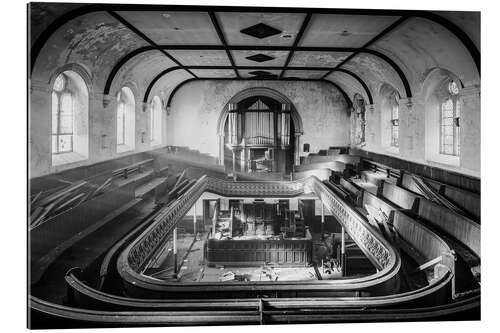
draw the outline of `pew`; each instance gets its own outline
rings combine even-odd
[[[417,209],[416,211],[419,218],[426,222],[428,225],[441,231],[454,240],[467,247],[468,251],[464,251],[458,248],[465,260],[471,263],[472,267],[479,264],[480,252],[480,243],[481,233],[479,224],[472,220],[424,198],[418,198]]]
[[[421,197],[421,196],[389,182],[382,182],[382,189],[381,193],[384,198],[401,208],[406,209],[413,209],[416,199]]]
[[[479,194],[450,185],[446,184],[427,178],[423,178],[427,184],[435,190],[442,196],[453,204],[459,207],[468,217],[478,221],[480,220],[481,204]],[[419,187],[413,178],[411,174],[403,173],[401,181],[401,186],[415,193],[425,196],[425,194]]]

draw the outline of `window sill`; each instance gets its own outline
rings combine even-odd
[[[399,156],[399,147],[391,146],[390,146],[386,148],[386,151],[389,153],[394,154],[398,154]]]
[[[134,150],[134,148],[130,146],[123,144],[125,145],[117,145],[117,153],[122,153],[132,151]]]
[[[159,142],[152,141],[151,143],[150,141],[150,146],[153,147],[159,146],[163,143]]]
[[[52,156],[52,166],[56,166],[73,163],[85,160],[87,159],[87,157],[81,154],[74,152],[68,152],[70,153],[54,154]]]
[[[454,166],[460,166],[460,158],[459,156],[451,155],[439,154],[435,154],[430,156],[429,157],[428,155],[427,160],[433,162],[443,164]]]

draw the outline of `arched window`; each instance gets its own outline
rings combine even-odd
[[[394,87],[386,83],[381,86],[379,94],[380,98],[380,106],[381,114],[380,112],[381,138],[381,145],[387,152],[397,154],[399,153],[400,138],[399,107],[400,94]]]
[[[117,96],[117,109],[116,120],[117,118],[116,136],[117,152],[119,153],[136,149],[135,148],[135,99],[131,89],[127,87],[123,87],[119,92]]]
[[[55,79],[52,95],[52,107],[53,111],[52,116],[52,150],[53,154],[57,154],[71,152],[73,151],[73,97],[70,90],[68,88],[68,80],[66,74],[61,74]]]
[[[394,147],[399,147],[399,103],[397,93],[393,93],[391,96],[390,106],[391,108],[391,146]]]
[[[65,71],[57,76],[54,81],[52,89],[52,133],[51,133],[52,163],[54,166],[79,161],[88,158],[88,92],[86,84],[80,75],[73,71]]]
[[[458,98],[459,89],[455,81],[451,80],[447,86],[447,92],[443,97],[440,106],[440,154],[459,156],[460,148],[460,141],[459,143],[460,135],[460,102]]]
[[[152,101],[151,113],[150,118],[150,136],[151,146],[160,145],[162,142],[162,106],[161,99],[157,96],[155,96]]]

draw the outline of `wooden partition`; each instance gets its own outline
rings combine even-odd
[[[272,264],[277,264],[285,266],[306,266],[311,262],[312,242],[310,239],[295,239],[273,240],[223,240],[209,239],[207,242],[207,255],[205,259],[209,265],[244,266],[259,266],[267,263]]]
[[[392,183],[384,182],[383,184],[382,193],[383,197],[400,207],[404,209],[412,209],[416,199],[420,197],[420,196],[416,194],[398,186]]]
[[[399,211],[396,211],[392,222],[399,235],[410,247],[409,255],[420,265],[435,259],[441,257],[440,265],[446,267],[446,271],[451,273],[454,272],[454,256],[450,248],[442,238],[420,223],[410,217]],[[440,278],[444,271],[439,269],[434,269],[434,279]]]
[[[354,149],[353,153],[369,159],[375,162],[383,164],[395,169],[404,170],[411,173],[431,179],[476,193],[480,193],[481,182],[480,178],[475,177],[435,167],[412,162],[391,156],[370,152],[360,149]]]
[[[450,235],[465,245],[479,257],[480,257],[480,242],[481,236],[480,225],[472,220],[467,218],[448,209],[421,197],[418,202],[418,216],[427,221],[432,225]]]

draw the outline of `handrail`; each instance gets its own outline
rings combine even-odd
[[[344,280],[331,280],[313,281],[306,283],[310,289],[319,289],[327,285],[331,288],[337,290],[356,290],[368,288],[383,283],[387,283],[396,277],[401,265],[401,260],[396,250],[381,236],[376,233],[362,215],[354,209],[347,207],[343,201],[314,176],[297,181],[283,182],[270,181],[266,182],[234,182],[215,179],[202,175],[191,188],[178,198],[177,202],[168,208],[134,241],[119,256],[117,264],[118,272],[124,280],[138,286],[174,287],[184,289],[188,287],[195,289],[206,287],[204,283],[188,283],[182,284],[182,288],[179,284],[154,279],[140,274],[141,270],[173,228],[205,191],[213,192],[225,196],[294,196],[304,193],[312,192],[319,196],[326,206],[343,226],[365,254],[379,271],[372,275],[354,279]],[[301,285],[305,288],[304,283],[288,282],[273,282],[273,285],[293,286],[297,288]],[[273,287],[266,282],[258,282],[263,288],[268,289]],[[237,289],[238,281],[230,286]]]

